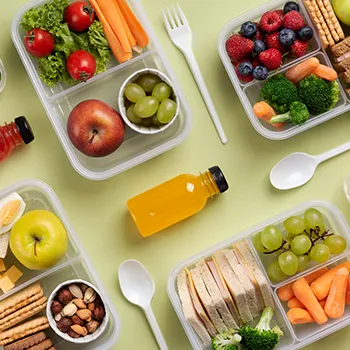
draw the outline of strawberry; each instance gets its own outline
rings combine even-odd
[[[277,10],[273,12],[277,14],[280,16],[280,17],[283,22],[284,15],[284,11],[282,10]]]
[[[283,54],[286,53],[286,48],[280,43],[279,38],[279,32],[275,32],[270,34],[265,38],[265,44],[267,48],[274,48],[278,50]]]
[[[236,64],[253,51],[254,47],[254,43],[252,40],[242,37],[238,34],[234,34],[227,40],[226,45],[226,50],[231,60],[234,64]]]
[[[279,14],[275,12],[266,12],[262,17],[259,24],[261,30],[266,31],[264,32],[270,33],[276,31],[282,26],[283,22]]]
[[[305,55],[307,51],[309,42],[305,42],[298,40],[296,40],[290,48],[292,56],[295,57],[299,58]]]
[[[294,10],[289,12],[284,16],[283,21],[284,28],[287,28],[292,30],[296,32],[300,30],[304,25],[304,19],[301,14],[297,11]]]
[[[269,70],[275,70],[279,68],[282,64],[282,55],[280,51],[274,48],[271,48],[259,54],[259,58],[262,64],[266,66]]]

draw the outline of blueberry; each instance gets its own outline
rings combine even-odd
[[[254,78],[258,80],[265,80],[268,76],[269,72],[267,68],[263,66],[258,66],[254,68],[253,73]]]
[[[282,45],[286,47],[290,47],[294,43],[296,39],[296,35],[294,31],[290,29],[283,29],[279,34],[279,40]]]
[[[264,42],[260,40],[256,40],[254,43],[254,53],[258,54],[266,50],[266,47]]]
[[[299,6],[296,2],[290,1],[286,3],[283,10],[285,14],[294,10],[299,12],[300,10]]]
[[[238,68],[239,72],[242,76],[247,76],[251,74],[253,70],[252,63],[248,61],[243,61],[245,62],[240,63]]]
[[[257,25],[254,23],[249,21],[244,23],[243,23],[241,27],[240,34],[242,36],[246,38],[252,38],[256,35],[257,31]]]
[[[311,40],[314,34],[313,30],[312,28],[308,26],[304,26],[304,27],[300,29],[297,33],[297,38],[302,41],[307,41]]]

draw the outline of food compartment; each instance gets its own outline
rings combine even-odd
[[[289,309],[286,301],[278,300],[279,307],[282,311],[285,318],[292,329],[297,340],[301,342],[316,335],[323,333],[330,328],[334,328],[337,324],[343,323],[350,319],[350,306],[348,305],[345,306],[345,311],[342,317],[336,319],[328,318],[328,322],[319,326],[316,322],[303,324],[294,325],[288,320],[287,313]],[[335,261],[324,264],[329,269],[341,264],[350,260],[350,255],[346,255],[345,257],[339,258]],[[275,297],[278,299],[278,290],[280,287],[274,290]],[[340,329],[339,325],[335,331]],[[304,276],[308,276],[307,272]],[[293,282],[297,279],[293,279],[292,283]],[[317,271],[318,269],[314,270]]]
[[[316,201],[302,204],[290,210],[280,214],[260,224],[250,235],[251,247],[257,258],[263,266],[266,276],[269,280],[272,286],[279,286],[306,274],[318,269],[319,267],[324,266],[340,259],[350,253],[350,230],[341,212],[334,206],[326,202]],[[283,225],[285,220],[293,216],[304,217],[304,212],[310,208],[314,208],[320,211],[323,215],[326,228],[330,232],[340,236],[344,238],[346,242],[346,248],[340,255],[330,255],[329,260],[324,263],[318,263],[310,260],[305,270],[292,276],[287,276],[282,282],[275,282],[270,279],[267,273],[268,266],[273,262],[277,260],[278,256],[275,254],[265,254],[257,251],[254,245],[254,238],[258,233],[263,231],[265,227],[272,225],[276,226],[282,233],[286,233],[286,230]]]

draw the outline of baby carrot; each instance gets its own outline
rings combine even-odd
[[[338,75],[336,71],[332,68],[322,64],[321,64],[311,73],[313,74],[317,75],[316,76],[325,80],[332,81],[336,80],[338,77]]]
[[[318,300],[322,300],[326,298],[328,296],[332,283],[337,272],[340,268],[344,267],[348,269],[349,272],[350,270],[350,261],[347,261],[333,268],[318,278],[313,282],[311,284],[311,288]]]
[[[281,128],[286,124],[284,123],[279,123],[271,124],[270,121],[271,118],[276,115],[275,111],[274,110],[270,105],[263,101],[256,103],[253,107],[254,113],[256,117],[263,120],[277,128]]]
[[[347,287],[346,296],[346,304],[349,305],[350,305],[350,278],[349,278]]]
[[[328,317],[335,319],[335,318],[339,318],[344,315],[345,305],[346,293],[348,284],[349,276],[349,271],[345,268],[341,268],[337,271],[334,279],[325,305],[324,310]]]
[[[286,72],[285,77],[293,83],[296,84],[308,76],[312,74],[319,65],[320,64],[319,60],[315,57],[312,57],[303,62],[302,62],[295,66],[291,68]]]
[[[327,299],[322,299],[324,300],[319,301],[320,304],[323,309],[324,309],[326,302]]]
[[[295,297],[291,298],[288,302],[287,305],[289,309],[297,308],[306,309],[306,307]]]
[[[294,297],[294,293],[292,287],[292,283],[291,283],[289,284],[288,284],[279,288],[277,293],[280,300],[285,301],[287,301]]]
[[[311,323],[315,322],[315,321],[311,315],[307,310],[300,308],[292,308],[287,312],[287,316],[290,322],[295,325],[296,324],[300,324]]]
[[[305,278],[302,278],[294,282],[292,287],[295,295],[306,308],[309,312],[317,324],[325,324],[328,320],[327,316],[317,300]]]
[[[305,276],[306,281],[310,284],[318,278],[324,274],[329,270],[327,269],[329,268],[325,267],[306,275],[308,276]]]

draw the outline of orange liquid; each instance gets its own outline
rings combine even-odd
[[[199,212],[205,205],[209,197],[213,196],[219,192],[217,186],[210,173],[208,172],[199,176],[188,174],[182,174],[139,195],[129,200],[127,203],[128,208],[138,229],[142,236],[147,237],[189,217]]]

